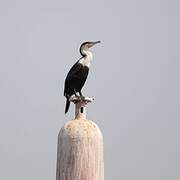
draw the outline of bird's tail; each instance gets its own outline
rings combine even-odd
[[[66,101],[65,114],[67,113],[70,106],[70,102],[68,98],[67,99]]]

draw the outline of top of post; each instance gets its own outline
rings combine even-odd
[[[94,98],[88,97],[77,96],[73,95],[74,96],[71,96],[69,100],[75,104],[75,119],[86,119],[86,105],[94,100],[92,99]]]

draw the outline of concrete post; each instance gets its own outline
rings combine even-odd
[[[86,119],[86,107],[85,107],[87,103],[92,101],[92,98],[85,97],[83,100],[74,96],[70,100],[75,103],[75,119],[72,120],[66,123],[61,129],[58,136],[57,168],[56,175],[56,180],[104,180],[104,168],[103,147],[103,139],[102,134],[100,130],[96,124],[90,120]]]

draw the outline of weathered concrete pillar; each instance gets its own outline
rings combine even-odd
[[[61,129],[58,136],[57,168],[56,175],[56,180],[104,180],[104,168],[103,147],[103,139],[101,131],[95,123],[87,119],[86,118],[86,111],[85,107],[87,103],[92,101],[92,98],[85,97],[82,101],[78,97],[74,97],[70,100],[75,103],[75,119],[72,120],[66,123]]]

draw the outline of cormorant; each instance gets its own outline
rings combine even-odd
[[[72,67],[68,73],[66,79],[65,78],[64,93],[65,98],[66,96],[66,101],[65,114],[68,111],[70,104],[69,98],[73,95],[77,96],[77,91],[81,97],[83,97],[82,94],[81,90],[87,78],[89,70],[91,63],[92,57],[92,53],[90,52],[90,48],[96,44],[101,42],[99,41],[95,41],[97,42],[85,42],[81,44],[80,49],[80,53],[82,56]]]

